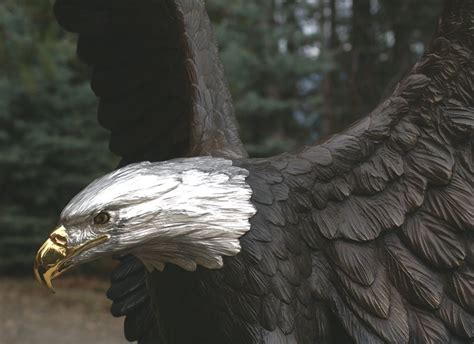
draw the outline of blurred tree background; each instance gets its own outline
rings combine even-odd
[[[423,52],[434,32],[442,0],[206,0],[208,9],[214,25],[244,142],[251,156],[259,157],[290,150],[299,145],[312,142],[339,130],[370,111],[379,100],[384,97]],[[96,100],[88,85],[88,71],[75,57],[75,37],[62,31],[51,16],[52,0],[1,0],[0,8],[0,272],[30,272],[34,253],[55,223],[58,213],[73,195],[94,178],[114,168],[118,160],[107,150],[108,136],[96,123]]]

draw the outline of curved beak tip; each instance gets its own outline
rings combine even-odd
[[[73,266],[71,263],[71,258],[90,248],[98,245],[106,241],[110,237],[107,235],[103,235],[88,241],[82,245],[74,246],[68,245],[68,236],[64,226],[60,226],[50,234],[49,238],[44,243],[37,252],[33,268],[35,276],[39,283],[46,286],[52,293],[56,293],[52,285],[52,280],[71,268]]]
[[[39,266],[35,263],[34,269],[34,273],[37,280],[40,284],[46,286],[54,295],[55,291],[54,288],[52,284],[52,280],[47,277],[47,271],[43,266]]]
[[[34,274],[39,283],[46,286],[51,292],[55,292],[51,282],[55,277],[59,276],[62,272],[61,266],[67,257],[68,256],[67,239],[67,235],[64,227],[62,226],[51,233],[49,237],[37,252],[34,264]]]

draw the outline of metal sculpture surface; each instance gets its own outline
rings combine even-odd
[[[474,71],[474,0],[448,0],[430,49],[382,104],[347,130],[319,144],[267,159],[248,159],[239,140],[231,102],[204,5],[201,0],[58,0],[54,9],[61,26],[79,34],[78,55],[93,68],[92,87],[100,98],[99,122],[111,132],[111,151],[123,157],[121,167],[144,160],[157,161],[193,156],[203,156],[161,163],[130,165],[96,181],[69,203],[61,217],[61,226],[37,253],[36,270],[38,278],[50,285],[51,279],[77,264],[106,255],[122,254],[120,265],[113,273],[108,297],[113,300],[112,315],[125,317],[125,338],[142,343],[471,343],[474,338],[474,217],[473,183]]]

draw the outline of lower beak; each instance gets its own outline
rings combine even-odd
[[[108,235],[104,235],[77,246],[72,246],[68,245],[68,235],[64,226],[60,226],[51,233],[46,241],[37,252],[34,267],[34,272],[37,279],[40,283],[46,286],[54,293],[54,289],[52,285],[52,280],[71,268],[73,267],[71,259],[87,249],[98,245],[104,242],[108,239]]]

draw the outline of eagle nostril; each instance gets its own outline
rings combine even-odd
[[[67,242],[67,238],[57,233],[51,233],[50,238],[52,242],[60,246],[66,246]]]

